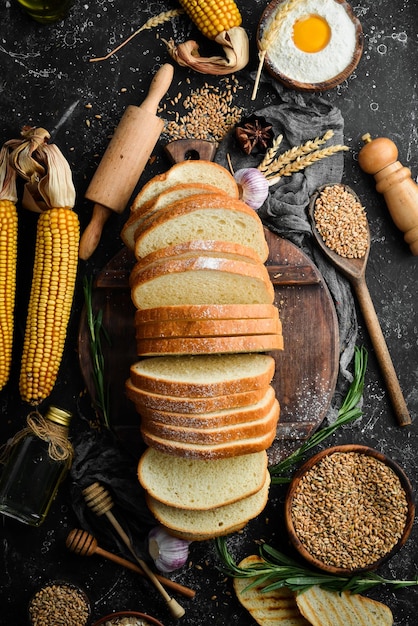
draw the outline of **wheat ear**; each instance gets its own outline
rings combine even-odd
[[[317,150],[307,155],[298,157],[293,161],[282,168],[273,175],[271,176],[265,175],[270,186],[276,184],[283,176],[290,176],[294,173],[300,171],[322,159],[332,155],[340,151],[346,151],[350,148],[346,146],[337,144],[337,145],[330,146],[321,150]]]
[[[275,174],[279,170],[299,157],[303,156],[317,150],[320,146],[333,137],[334,133],[330,128],[322,137],[318,137],[312,140],[310,140],[299,146],[293,147],[279,155],[276,160],[272,159],[268,162],[264,163],[264,161],[259,165],[259,169],[266,175]]]
[[[254,100],[256,97],[266,54],[269,48],[275,39],[278,32],[283,21],[287,16],[301,0],[289,0],[279,8],[271,22],[268,29],[265,29],[258,44],[259,48],[258,58],[259,56],[259,62],[251,99]]]
[[[123,47],[137,35],[144,30],[154,28],[184,13],[183,9],[173,9],[175,10],[166,11],[152,17],[118,46],[110,52],[105,56],[92,58],[88,61],[95,62],[107,60],[109,58]]]

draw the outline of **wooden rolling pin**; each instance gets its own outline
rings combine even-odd
[[[379,137],[373,140],[368,133],[361,137],[365,144],[360,150],[358,159],[361,169],[367,173],[374,175],[377,191],[383,195],[388,209],[395,224],[404,234],[404,238],[414,256],[418,256],[418,185],[411,179],[411,171],[397,160],[398,156],[398,148],[389,138]]]
[[[66,542],[66,547],[71,551],[81,556],[92,556],[96,554],[119,565],[137,573],[145,577],[145,573],[140,567],[128,560],[104,549],[99,546],[96,538],[85,530],[77,529],[72,529],[68,535]],[[196,593],[193,589],[184,586],[172,580],[158,574],[156,574],[156,578],[167,587],[186,597],[193,598]]]
[[[84,260],[88,259],[94,251],[99,243],[103,227],[112,212],[122,213],[126,206],[147,163],[164,126],[164,121],[157,117],[156,113],[160,100],[166,93],[173,79],[174,67],[170,64],[164,64],[154,76],[147,96],[140,106],[128,106],[85,193],[86,198],[94,202],[92,218],[82,235],[80,242],[79,257]]]

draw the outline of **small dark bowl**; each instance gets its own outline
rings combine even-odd
[[[135,611],[120,611],[112,613],[101,618],[92,625],[95,626],[100,626],[104,624],[108,621],[118,618],[132,617],[141,618],[151,625],[154,626],[163,626],[163,624],[155,618],[143,613]]]
[[[336,575],[351,575],[376,569],[394,555],[406,542],[410,534],[414,520],[415,508],[413,501],[412,489],[409,481],[403,470],[392,460],[381,453],[369,447],[360,445],[342,445],[326,449],[311,458],[297,471],[289,487],[285,503],[285,519],[290,541],[299,553],[311,566]],[[378,559],[364,566],[356,568],[341,567],[322,562],[320,559],[310,553],[302,542],[297,533],[292,518],[292,509],[295,492],[298,487],[302,477],[312,468],[327,456],[337,452],[343,453],[352,452],[370,456],[391,468],[398,478],[406,496],[407,508],[405,523],[401,536],[391,550]]]
[[[84,626],[88,624],[90,619],[91,613],[91,606],[90,601],[85,591],[76,584],[68,581],[59,579],[60,580],[52,580],[44,584],[34,593],[29,602],[28,606],[29,620],[30,624],[33,624],[34,622],[31,615],[31,607],[34,600],[39,593],[43,590],[54,586],[59,587],[67,587],[77,592],[84,601],[86,606],[87,612],[86,620],[84,623],[80,623],[80,626]]]
[[[272,76],[286,87],[295,90],[309,92],[319,92],[328,90],[334,88],[349,78],[356,68],[361,58],[363,51],[364,40],[362,27],[360,22],[353,12],[349,3],[344,0],[334,0],[343,6],[348,16],[355,26],[355,49],[351,60],[343,70],[333,77],[324,81],[315,83],[297,81],[282,73],[279,68],[275,65],[269,56],[267,51],[264,61],[265,68]],[[262,38],[266,25],[269,21],[271,16],[277,11],[278,6],[287,0],[272,0],[265,9],[258,24],[257,37],[258,44]]]

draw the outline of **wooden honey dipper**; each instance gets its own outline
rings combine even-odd
[[[150,581],[159,592],[165,601],[169,609],[172,616],[176,619],[180,618],[185,614],[185,610],[175,599],[170,596],[156,576],[148,566],[146,562],[137,555],[128,536],[111,511],[113,507],[113,502],[109,492],[97,482],[86,488],[82,492],[88,506],[99,516],[105,515],[129,550],[134,558]]]
[[[377,191],[383,195],[388,209],[395,224],[404,234],[404,238],[414,256],[418,256],[418,186],[412,179],[410,170],[398,161],[398,150],[395,144],[388,138],[380,137],[372,140],[371,136],[367,133],[361,137],[365,144],[361,149],[358,156],[358,161],[361,169],[367,173],[374,175]]]
[[[96,538],[86,530],[78,529],[72,529],[68,535],[66,541],[66,547],[71,551],[81,556],[92,556],[96,554],[105,558],[117,564],[141,575],[146,576],[143,570],[134,563],[100,547]],[[156,577],[161,583],[182,595],[189,598],[193,598],[196,593],[193,589],[182,585],[166,577],[156,574]]]

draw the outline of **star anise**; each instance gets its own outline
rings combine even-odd
[[[242,120],[235,130],[235,135],[238,143],[243,152],[249,155],[254,150],[261,152],[265,152],[272,144],[274,133],[272,129],[272,125],[263,117],[254,115],[251,116]]]

